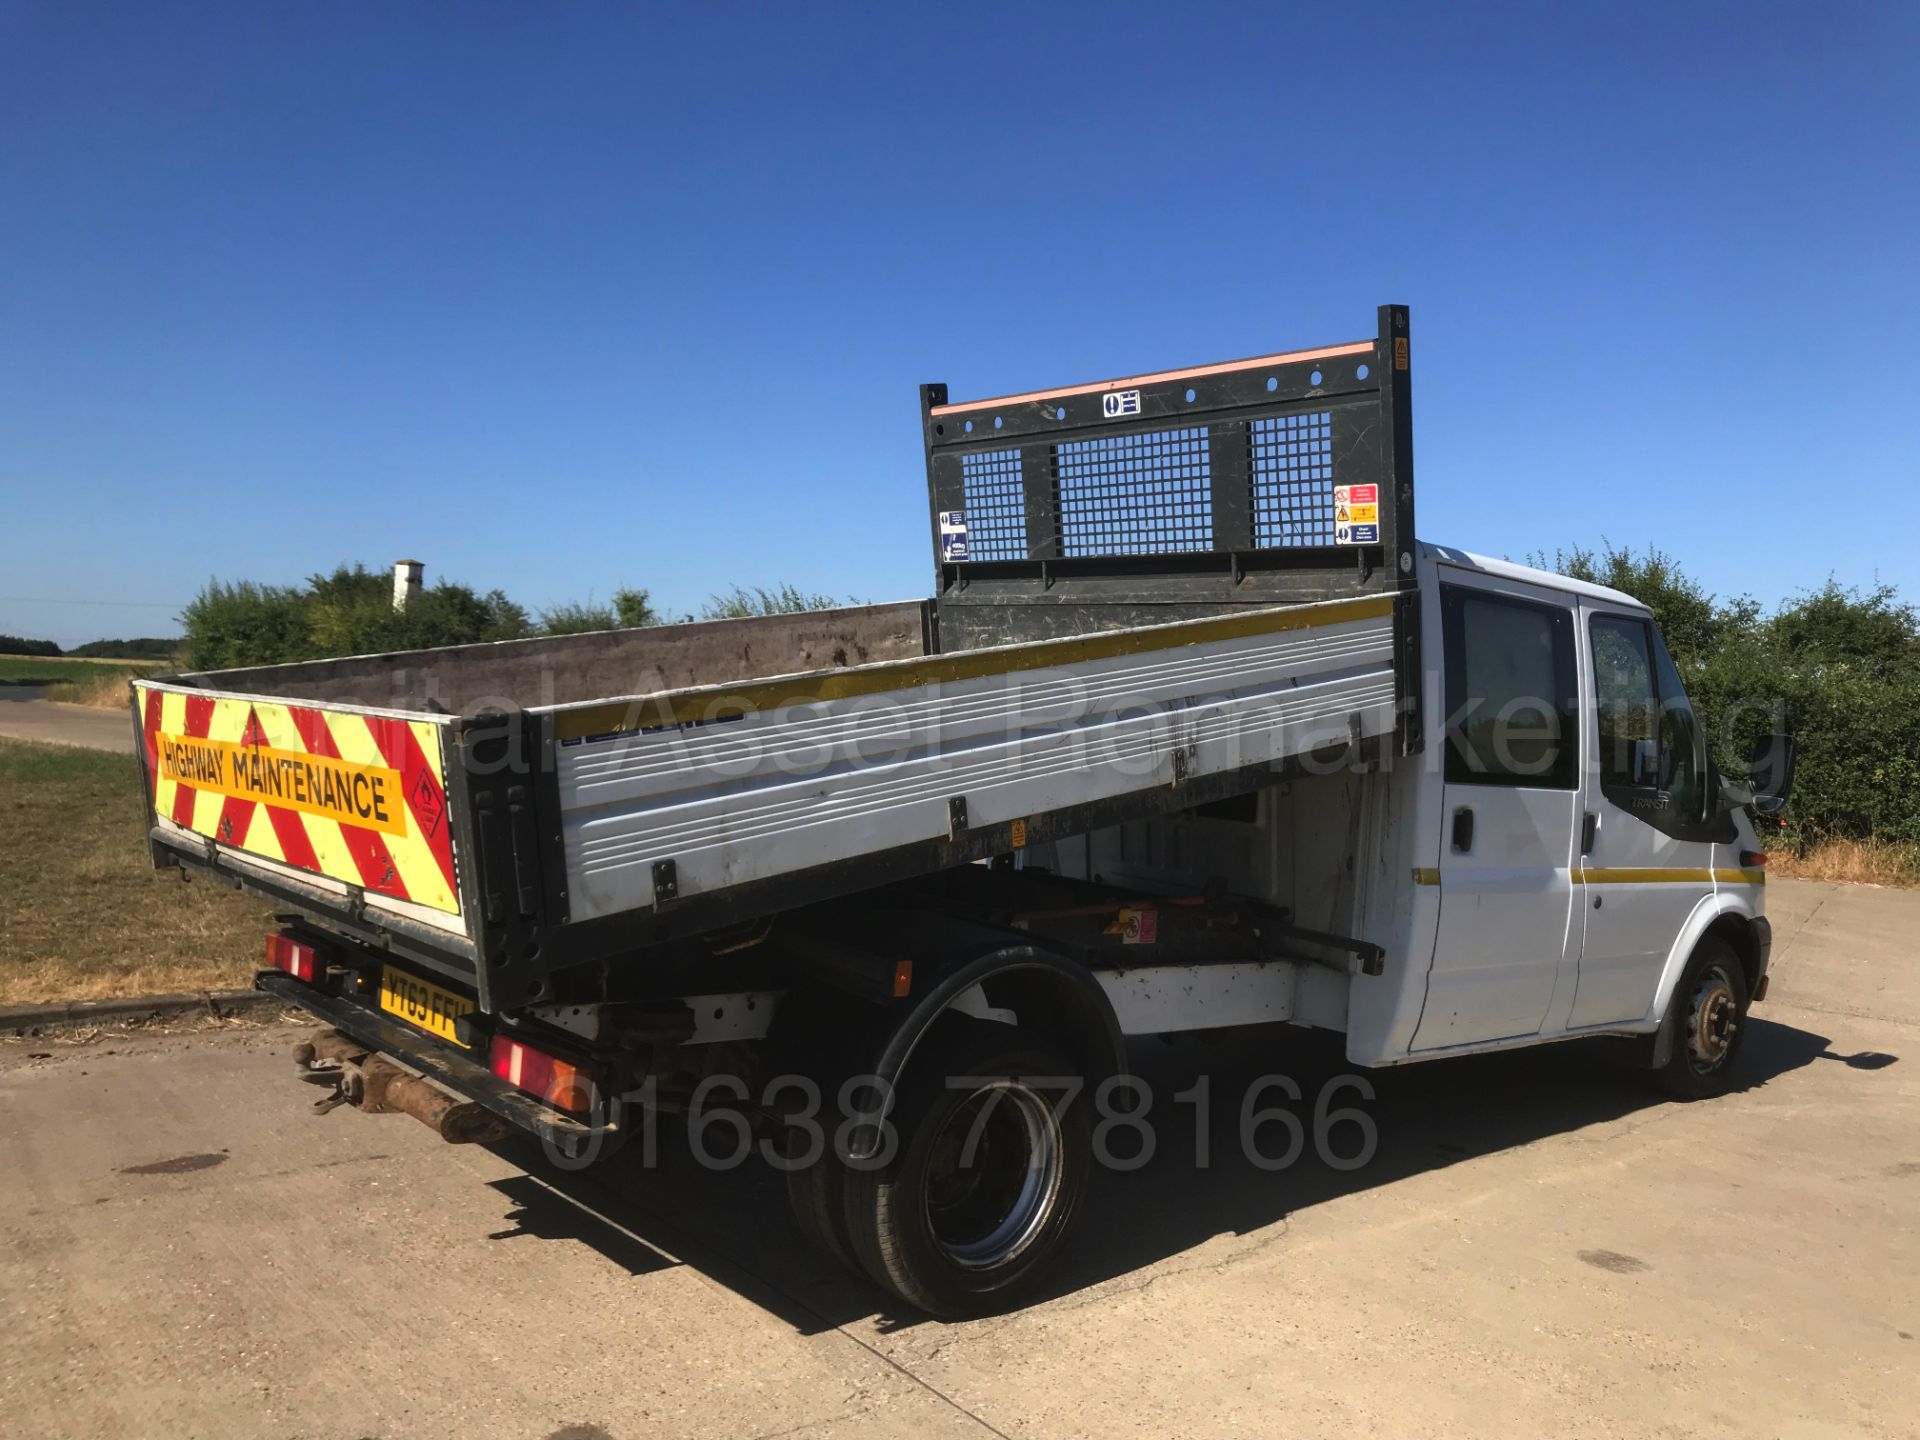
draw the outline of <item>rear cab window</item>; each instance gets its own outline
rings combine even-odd
[[[1576,676],[1572,611],[1563,606],[1443,583],[1440,590],[1444,636],[1447,705],[1445,775],[1447,783],[1564,789],[1578,787]]]

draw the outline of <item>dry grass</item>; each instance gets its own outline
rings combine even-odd
[[[122,677],[131,673],[149,673],[166,669],[177,662],[168,660],[115,659],[86,657],[49,657],[0,655],[0,683],[39,685],[74,682],[87,678],[90,672],[108,672]]]
[[[0,656],[0,684],[40,686],[45,699],[94,707],[120,709],[128,704],[127,682],[131,677],[169,669],[175,662],[128,659],[101,659],[82,657],[46,657]]]
[[[43,691],[44,698],[63,703],[76,704],[94,708],[125,710],[129,704],[128,680],[134,675],[144,673],[152,667],[129,668],[93,670],[78,680],[49,683]]]
[[[134,757],[0,739],[0,1004],[152,994],[247,986],[256,967],[271,911],[261,902],[205,881],[183,884],[179,872],[150,870],[142,826],[137,766]]]
[[[1767,869],[1770,875],[1787,878],[1906,887],[1920,886],[1920,847],[1873,840],[1830,839],[1816,843],[1803,857],[1783,850],[1770,851]]]

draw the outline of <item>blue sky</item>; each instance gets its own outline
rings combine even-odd
[[[1912,6],[1088,7],[1082,10],[376,3],[109,6],[12,1],[0,18],[0,630],[61,640],[159,632],[208,576],[288,581],[344,561],[419,556],[444,575],[541,605],[638,584],[675,610],[733,583],[782,583],[874,600],[925,594],[931,579],[915,384],[944,379],[957,399],[1367,336],[1382,300],[1413,306],[1420,530],[1428,538],[1510,556],[1581,542],[1660,543],[1714,590],[1772,599],[1835,576],[1920,590],[1911,530],[1920,513],[1920,153],[1911,91],[1920,37]]]

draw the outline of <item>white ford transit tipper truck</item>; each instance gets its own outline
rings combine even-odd
[[[283,907],[258,984],[323,1022],[294,1058],[339,1103],[414,1114],[451,1141],[495,1140],[522,1126],[575,1160],[609,1151],[664,1114],[726,1115],[783,1170],[802,1232],[916,1307],[951,1316],[1016,1303],[1055,1256],[1079,1213],[1093,1156],[1091,1112],[1125,1070],[1127,1036],[1267,1023],[1343,1031],[1350,1061],[1373,1068],[1594,1034],[1636,1037],[1647,1067],[1684,1097],[1724,1087],[1769,963],[1763,861],[1749,814],[1778,808],[1792,745],[1773,739],[1739,785],[1722,778],[1651,615],[1626,594],[1415,540],[1409,313],[1382,306],[1372,339],[971,403],[920,391],[936,593],[930,600],[137,680],[132,686],[155,864],[209,872]]]

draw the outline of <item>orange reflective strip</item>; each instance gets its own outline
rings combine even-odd
[[[1149,384],[1230,373],[1280,364],[1373,353],[1374,341],[1363,341],[1339,345],[1251,358],[1244,360],[1159,372],[1111,380],[930,407],[929,414],[940,415],[1063,397],[1138,387]]]

